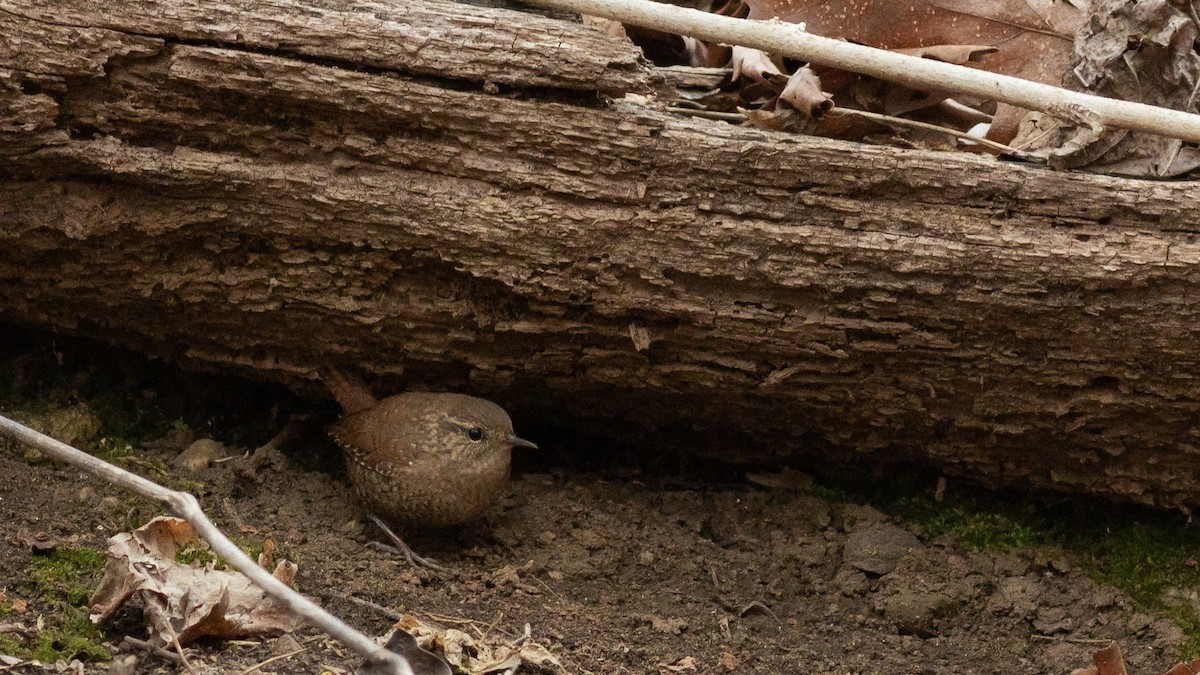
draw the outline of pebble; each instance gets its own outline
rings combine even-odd
[[[883,523],[861,525],[854,529],[848,536],[843,549],[843,556],[846,562],[862,571],[877,575],[885,575],[895,570],[902,558],[910,553],[922,550],[922,544],[914,535],[894,525]]]

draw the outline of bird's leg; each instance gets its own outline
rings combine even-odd
[[[369,515],[372,522],[382,530],[392,541],[395,546],[391,546],[377,542],[371,542],[367,545],[374,549],[394,554],[402,555],[413,568],[426,568],[440,572],[449,572],[449,569],[439,565],[434,561],[416,554],[411,548],[380,519],[374,515]]]

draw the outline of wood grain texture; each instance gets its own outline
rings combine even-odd
[[[580,95],[572,83],[597,76],[567,59],[535,74],[512,73],[506,89],[464,84],[460,64],[369,64],[361,35],[326,21],[335,3],[247,2],[244,15],[222,15],[221,3],[146,0],[102,17],[85,1],[64,2],[54,23],[11,0],[0,0],[0,16],[29,36],[70,23],[85,39],[40,41],[54,56],[31,61],[9,47],[0,52],[0,318],[69,330],[187,361],[305,386],[323,363],[362,368],[396,385],[454,390],[492,397],[514,413],[598,432],[680,439],[704,453],[746,461],[804,455],[830,461],[916,461],[979,480],[1104,495],[1165,505],[1200,504],[1200,444],[1196,423],[1200,317],[1192,297],[1200,285],[1200,218],[1196,185],[1057,173],[966,155],[872,147],[677,118],[652,109]],[[477,10],[429,1],[426,24],[378,21],[392,31],[421,37],[444,19]],[[479,50],[504,53],[513,37],[478,27]],[[344,21],[370,23],[384,9],[370,3],[342,8]],[[493,10],[511,23],[550,20]],[[312,26],[281,19],[310,14]]]

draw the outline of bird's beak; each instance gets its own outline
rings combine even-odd
[[[509,434],[506,439],[508,442],[514,446],[520,446],[534,449],[538,449],[537,444],[519,437],[513,434]]]

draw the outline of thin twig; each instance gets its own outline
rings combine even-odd
[[[952,128],[930,123],[861,110],[846,108],[836,108],[827,115],[834,116],[839,114],[857,116],[879,122],[886,125],[904,126],[943,133],[970,142],[985,146],[1016,157],[1029,159],[1028,154],[1010,146],[993,141],[958,130]]]
[[[379,613],[384,616],[393,620],[398,621],[403,618],[403,614],[392,609],[365,599],[359,598],[345,593],[332,587],[326,587],[326,593],[345,601],[365,607]]]
[[[414,675],[406,659],[389,651],[290,588],[260,566],[230,540],[206,517],[195,496],[189,493],[172,490],[88,454],[0,415],[0,434],[37,449],[50,456],[109,482],[164,505],[176,515],[190,524],[195,532],[210,545],[212,549],[284,607],[303,618],[306,622],[323,630],[365,659],[376,664],[386,664],[396,675]]]
[[[169,620],[164,620],[162,623],[171,636],[173,645],[184,667],[191,675],[195,675],[195,670],[190,663],[185,654],[177,633]]]
[[[677,106],[669,106],[668,112],[685,116],[731,122],[744,122],[747,117],[744,113],[734,113],[694,109]]]
[[[306,648],[302,647],[290,652],[269,658],[251,667],[241,671],[240,675],[248,675],[248,674],[259,670],[263,667],[273,662],[288,658],[306,651]]]
[[[1076,644],[1095,645],[1108,645],[1113,643],[1114,641],[1110,639],[1099,639],[1079,638],[1052,636],[1037,634],[1030,635],[1031,639],[1052,642],[1059,642]]]
[[[148,642],[129,636],[123,636],[122,642],[129,645],[152,653],[163,658],[170,660],[178,664],[182,663],[181,655],[166,649],[158,647]]]
[[[1071,119],[1080,117],[1078,110],[1087,111],[1105,126],[1150,132],[1191,142],[1200,142],[1200,115],[1068,90],[1062,88],[963,66],[883,50],[811,34],[799,24],[734,18],[647,0],[527,0],[533,4],[564,9],[709,41],[758,49],[904,85],[912,89],[971,94],[981,98]]]

